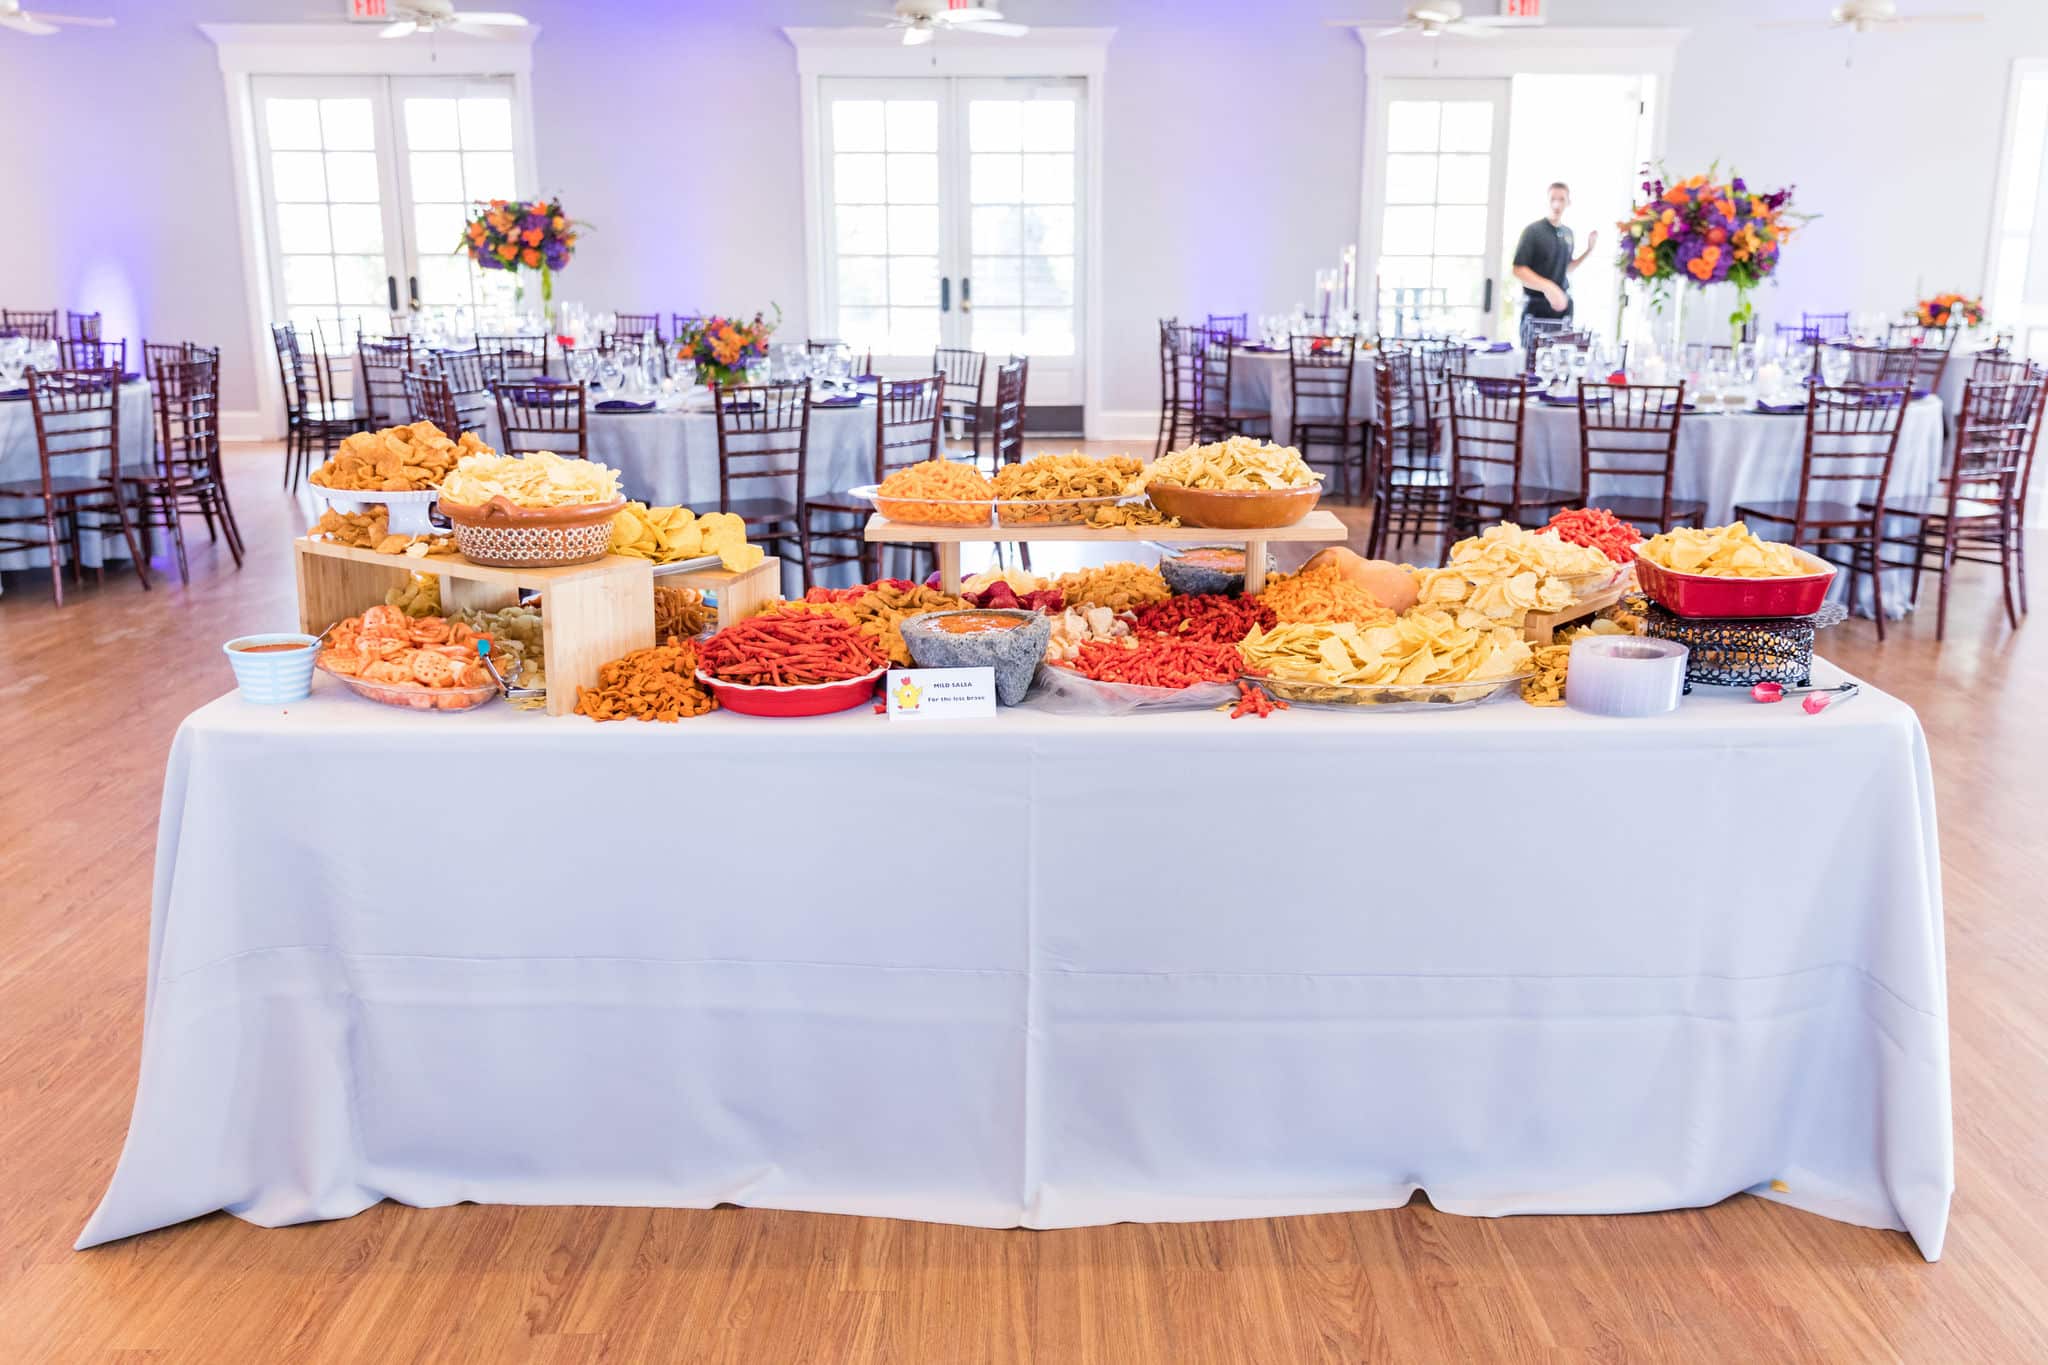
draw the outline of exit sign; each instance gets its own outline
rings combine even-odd
[[[391,18],[389,0],[346,0],[349,20],[357,22],[386,22]]]
[[[1503,0],[1502,13],[1504,17],[1532,19],[1541,18],[1542,5],[1541,0]]]

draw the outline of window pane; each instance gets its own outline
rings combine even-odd
[[[387,301],[387,277],[382,257],[365,255],[339,255],[333,258],[338,301],[345,305],[369,305]],[[423,272],[428,260],[453,260],[453,258],[429,258],[422,259]]]
[[[1446,255],[1480,255],[1485,251],[1487,209],[1482,206],[1444,206],[1436,209],[1434,253]]]
[[[891,152],[937,152],[937,102],[929,100],[892,100],[887,103],[886,114],[887,150]]]
[[[405,103],[406,138],[410,150],[456,150],[459,146],[457,102],[451,99],[408,98]]]
[[[1432,285],[1432,261],[1428,256],[1416,257],[1382,257],[1379,270],[1380,282],[1385,289],[1426,288]]]
[[[975,100],[970,102],[969,121],[969,151],[974,152],[1013,151],[1021,149],[1021,120],[1019,102],[1012,100]]]
[[[1070,154],[1036,154],[1023,157],[1023,197],[1027,202],[1046,203],[1071,203],[1074,199],[1074,157]]]
[[[1006,154],[989,155],[976,154],[970,157],[970,201],[976,203],[1015,202],[1021,197],[1022,179],[1022,157]]]
[[[936,255],[939,248],[939,211],[936,206],[891,206],[887,211],[889,251],[893,254]]]
[[[378,169],[376,154],[368,152],[328,152],[325,157],[329,198],[335,202],[377,203],[379,199]]]
[[[835,152],[880,152],[883,148],[883,102],[878,100],[838,100],[832,104],[832,141]]]
[[[420,259],[420,280],[422,303],[428,306],[453,306],[468,305],[471,301],[471,265],[464,259],[447,256],[431,256]]]
[[[453,152],[413,152],[409,157],[412,195],[416,201],[447,203],[461,203],[469,197],[464,194],[461,156]]]
[[[469,199],[512,198],[518,193],[512,155],[508,152],[486,151],[482,152],[466,152],[463,157],[464,169],[464,187]]]
[[[375,146],[370,101],[362,98],[328,99],[321,101],[321,121],[325,148],[331,150],[349,150],[372,151]]]
[[[1388,104],[1388,151],[1393,152],[1434,152],[1437,148],[1438,115],[1439,105],[1434,101],[1413,101],[1395,100]]]
[[[884,175],[885,158],[880,155],[862,154],[851,155],[841,154],[835,156],[834,177],[834,195],[836,203],[886,203]]]
[[[1433,248],[1435,209],[1428,207],[1402,207],[1390,206],[1384,212],[1382,246],[1387,253],[1397,255],[1428,255]]]
[[[463,236],[467,214],[463,206],[449,204],[420,204],[415,206],[415,223],[418,236],[418,249],[422,255],[452,253]]]
[[[983,309],[978,304],[973,314],[972,340],[975,347],[990,353],[994,357],[1021,352],[1025,349],[1024,315],[1021,309]]]
[[[1025,151],[1068,152],[1074,151],[1075,107],[1070,100],[1033,100],[1021,105],[1022,144]]]
[[[841,206],[836,209],[837,237],[837,250],[842,253],[883,255],[887,248],[887,210],[879,206]]]
[[[892,305],[936,305],[939,297],[937,257],[891,257],[889,261],[889,300]]]
[[[936,204],[938,197],[938,157],[930,153],[891,154],[887,157],[888,199],[891,203]]]
[[[330,304],[334,302],[334,276],[331,256],[283,256],[283,274],[286,304],[291,307]]]
[[[309,99],[288,99],[272,98],[265,101],[266,128],[269,145],[274,150],[317,150],[322,146],[317,102]]]
[[[890,308],[888,343],[884,349],[886,353],[901,355],[928,355],[938,347],[939,315],[937,308]]]
[[[839,311],[839,326],[836,334],[855,349],[865,351],[885,348],[888,342],[887,327],[887,309],[878,307],[854,307],[842,306]]]
[[[1438,159],[1437,180],[1437,196],[1438,202],[1460,204],[1484,204],[1488,201],[1491,159],[1488,155],[1446,155]]]
[[[1014,254],[1021,249],[1020,231],[1022,210],[1010,206],[978,207],[972,209],[972,251],[986,254]]]
[[[1435,202],[1438,158],[1422,154],[1390,154],[1386,159],[1386,202],[1411,204]]]
[[[383,251],[382,212],[376,205],[336,205],[332,210],[333,250],[342,253],[378,253]],[[442,239],[452,245],[461,230],[459,225]],[[423,251],[432,251],[437,243],[431,239],[422,244]]]
[[[1074,300],[1074,258],[1065,256],[1053,257],[1028,257],[1024,262],[1025,302],[1035,306],[1072,307]]]
[[[497,150],[510,151],[513,145],[510,100],[502,97],[466,98],[460,101],[459,112],[461,141],[465,150]]]
[[[974,304],[977,311],[984,305],[992,307],[1016,306],[1023,302],[1019,260],[1014,257],[975,257],[972,262],[972,285]]]
[[[272,179],[274,196],[280,202],[317,202],[326,200],[326,185],[322,155],[317,152],[273,152],[272,157]]]
[[[1027,207],[1023,211],[1025,251],[1056,255],[1069,255],[1074,253],[1074,210],[1068,207]]]
[[[284,253],[325,253],[332,249],[329,228],[328,209],[316,204],[279,204],[277,210],[279,240],[278,249]]]
[[[1448,152],[1487,152],[1491,151],[1494,110],[1492,103],[1484,101],[1446,101],[1442,106],[1441,150]]]
[[[887,302],[886,257],[841,257],[838,263],[838,291],[841,302],[850,305],[881,305]]]
[[[1024,354],[1045,356],[1074,354],[1075,349],[1072,310],[1025,309],[1025,339]]]
[[[1483,300],[1484,260],[1478,257],[1439,257],[1434,261],[1433,284],[1444,289],[1447,302],[1456,305],[1477,305]]]

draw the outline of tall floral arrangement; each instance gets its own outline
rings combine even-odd
[[[569,264],[583,226],[568,217],[557,197],[525,201],[496,199],[481,203],[467,225],[457,251],[465,251],[481,269],[539,272],[544,311],[552,318],[552,276]]]
[[[1668,183],[1660,170],[1641,183],[1645,198],[1618,227],[1620,233],[1619,264],[1626,279],[1647,282],[1659,296],[1673,282],[1700,288],[1726,282],[1737,289],[1738,306],[1728,319],[1738,335],[1755,314],[1749,293],[1776,272],[1783,244],[1808,217],[1790,212],[1793,187],[1757,193],[1739,175],[1722,182],[1715,165],[1707,173]]]
[[[772,320],[758,310],[750,321],[709,315],[682,329],[675,342],[677,360],[693,363],[699,383],[730,385],[742,382],[749,363],[767,357],[769,339],[783,318],[779,305],[771,305],[776,309]]]
[[[1980,326],[1985,320],[1985,311],[1980,299],[1956,293],[1942,293],[1917,302],[1915,312],[1919,324],[1935,327],[1946,327],[1954,323],[1970,327]]]

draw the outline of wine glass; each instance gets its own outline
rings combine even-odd
[[[1550,391],[1555,381],[1557,352],[1555,347],[1539,346],[1534,357],[1533,371],[1536,377],[1538,391],[1546,393]]]
[[[1851,366],[1851,355],[1845,347],[1830,345],[1821,350],[1820,367],[1823,383],[1829,387],[1841,387],[1848,378]]]

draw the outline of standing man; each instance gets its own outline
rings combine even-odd
[[[1521,233],[1513,259],[1512,274],[1525,288],[1520,338],[1525,355],[1531,352],[1531,319],[1571,320],[1573,308],[1569,290],[1569,275],[1583,263],[1597,244],[1598,230],[1589,232],[1584,251],[1574,255],[1574,233],[1561,220],[1570,203],[1569,187],[1561,181],[1548,186],[1549,208],[1548,216],[1530,223]]]

